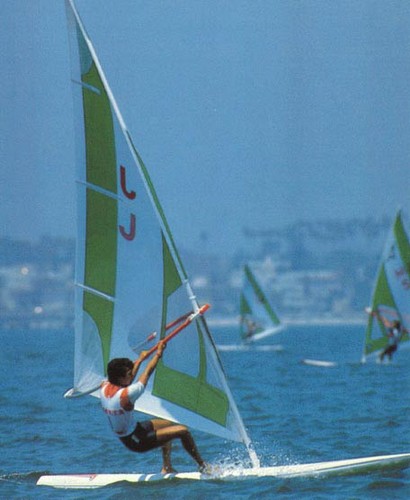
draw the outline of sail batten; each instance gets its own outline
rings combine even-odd
[[[81,185],[91,190],[101,194],[107,197],[117,201],[118,203],[131,205],[132,204],[129,199],[124,199],[121,195],[115,192],[111,192],[108,190],[91,182],[80,180],[76,180],[76,185]]]
[[[115,297],[103,293],[96,289],[85,285],[81,283],[75,283],[75,286],[78,287],[82,288],[83,290],[88,292],[99,296],[110,301],[114,301],[115,299]]]
[[[170,342],[143,395],[137,402],[136,409],[149,414],[183,423],[193,428],[225,438],[243,442],[250,450],[250,441],[231,393],[215,345],[190,284],[165,215],[148,171],[134,145],[95,52],[72,0],[66,0],[72,61],[76,142],[78,226],[75,301],[75,346],[74,389],[69,394],[93,393],[104,378],[108,361],[115,357],[135,357],[133,346],[141,345],[149,332],[159,332],[159,338],[164,338],[169,325],[193,309],[194,316],[183,332]]]
[[[94,92],[99,95],[101,94],[101,92],[98,88],[84,82],[71,79],[72,83],[73,83],[93,92]]]

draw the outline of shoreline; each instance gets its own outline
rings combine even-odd
[[[318,317],[309,319],[301,318],[283,318],[282,322],[283,326],[331,326],[350,325],[365,326],[367,322],[366,318],[355,317],[347,318],[338,318]],[[239,326],[239,319],[235,317],[223,317],[221,318],[212,318],[207,320],[208,325],[212,327],[230,327]]]

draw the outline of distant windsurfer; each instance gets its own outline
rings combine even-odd
[[[245,318],[244,323],[245,321],[246,331],[243,337],[245,340],[248,339],[252,338],[257,331],[258,326],[256,322],[248,318]]]
[[[373,316],[383,323],[387,330],[387,334],[388,342],[387,346],[382,350],[379,356],[380,361],[383,362],[385,355],[391,361],[393,354],[397,351],[399,343],[404,335],[407,331],[402,325],[399,320],[395,320],[391,321],[386,318],[380,314],[378,310],[373,311],[369,308],[365,308],[368,314]]]
[[[108,364],[107,369],[108,381],[103,382],[100,393],[102,408],[108,418],[111,428],[115,434],[127,448],[134,452],[145,452],[162,446],[163,464],[161,473],[177,472],[173,469],[171,462],[171,443],[173,439],[179,438],[184,448],[197,463],[200,471],[205,472],[208,467],[203,460],[189,431],[185,426],[160,419],[154,419],[137,422],[134,410],[134,403],[144,392],[146,384],[161,358],[166,344],[160,340],[155,354],[135,383],[133,383],[141,364],[147,357],[147,352],[143,351],[135,362],[127,358],[114,358]]]

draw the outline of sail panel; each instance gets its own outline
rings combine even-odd
[[[140,346],[151,332],[157,332],[160,339],[167,335],[167,325],[191,310],[198,310],[198,304],[190,295],[185,271],[148,172],[130,138],[89,39],[71,0],[67,0],[72,55],[77,147],[78,195],[78,230],[76,272],[76,324],[74,392],[92,392],[105,376],[107,362],[114,357],[136,358],[135,346]],[[205,321],[196,320],[170,342],[142,397],[137,401],[136,409],[160,417],[183,423],[202,431],[249,444],[249,440],[226,381],[222,366]]]
[[[86,215],[85,258],[84,285],[111,296],[115,296],[116,276],[117,248],[117,204],[113,199],[91,189],[87,189]]]
[[[380,269],[374,293],[372,304],[372,310],[377,310],[385,317],[390,320],[397,319],[396,306],[393,297],[391,293],[386,274],[384,265],[382,265]],[[376,351],[383,349],[387,344],[387,330],[382,321],[374,316],[369,316],[368,325],[366,331],[365,354],[368,355]]]
[[[86,150],[87,157],[86,161],[87,165],[86,178],[89,183],[99,186],[109,191],[116,192],[116,163],[115,144],[112,140],[113,134],[112,126],[113,128],[112,118],[109,100],[104,89],[95,64],[92,64],[91,69],[87,73],[82,75],[83,89],[83,99],[85,126]],[[99,93],[94,92],[91,88],[97,88]]]

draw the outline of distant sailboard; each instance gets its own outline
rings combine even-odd
[[[274,311],[265,294],[248,265],[244,265],[244,282],[240,298],[240,335],[243,342],[254,342],[270,336],[280,332],[283,328],[278,316]]]
[[[389,334],[388,329],[380,318],[382,316],[390,321],[397,320],[401,322],[402,328],[405,333],[399,343],[407,343],[410,339],[408,332],[410,328],[410,246],[409,237],[404,225],[402,212],[398,211],[388,235],[377,274],[374,290],[372,296],[371,307],[365,309],[369,314],[365,336],[364,349],[362,357],[363,364],[369,358],[378,356],[389,344]],[[377,312],[381,316],[375,317],[371,312]]]
[[[326,367],[333,367],[337,366],[337,363],[332,361],[319,360],[311,359],[302,359],[302,364],[311,365],[309,366]]]
[[[389,468],[402,468],[410,466],[410,453],[388,455],[314,463],[255,468],[226,470],[214,475],[203,474],[196,472],[190,472],[170,474],[86,474],[54,475],[42,476],[37,480],[37,485],[69,489],[88,489],[99,488],[121,482],[136,483],[142,483],[175,480],[233,481],[263,478],[279,478],[318,477],[337,475],[348,475],[373,472]]]

